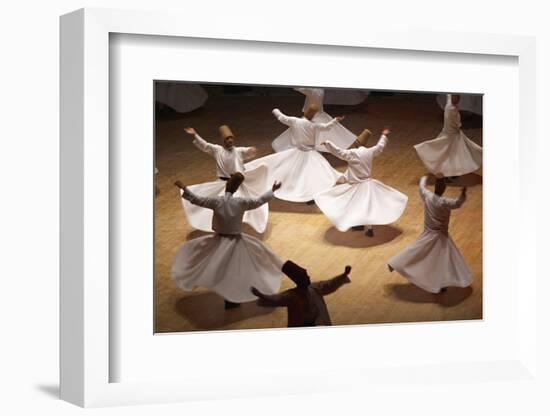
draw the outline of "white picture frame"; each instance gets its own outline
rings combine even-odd
[[[186,20],[178,14],[96,9],[83,9],[61,17],[61,353],[61,398],[83,407],[170,402],[219,397],[251,397],[257,395],[309,393],[346,390],[352,385],[373,389],[375,385],[391,383],[395,376],[403,380],[403,373],[395,368],[342,369],[332,368],[324,379],[311,370],[297,371],[290,381],[287,373],[267,373],[262,381],[237,379],[230,384],[199,377],[176,381],[111,382],[110,365],[119,358],[110,348],[110,312],[113,308],[109,277],[115,259],[110,258],[110,197],[109,112],[110,85],[109,64],[109,37],[114,33],[190,38],[223,39],[227,41],[277,42],[283,50],[286,44],[327,45],[343,48],[367,48],[461,54],[499,55],[517,58],[519,70],[519,140],[528,144],[519,150],[519,205],[514,208],[518,214],[534,212],[533,184],[529,179],[529,169],[535,166],[536,154],[535,137],[535,42],[533,38],[502,35],[424,32],[420,30],[402,32],[373,27],[367,31],[352,27],[337,33],[311,30],[306,32],[281,31],[270,25],[241,25],[239,34],[221,24],[205,28],[198,22]],[[517,331],[513,332],[518,346],[506,359],[465,363],[448,362],[435,365],[418,362],[413,380],[432,383],[442,371],[463,382],[479,383],[486,379],[537,383],[536,284],[536,216],[519,214],[516,244],[523,281],[517,292]],[[484,371],[484,377],[471,376]],[[407,326],[407,331],[419,330]]]

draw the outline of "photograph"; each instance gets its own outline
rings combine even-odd
[[[155,80],[155,146],[155,220],[155,333],[353,325],[482,319],[482,199],[482,95],[447,92],[414,92],[294,86],[208,84]]]

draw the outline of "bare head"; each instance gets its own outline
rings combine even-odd
[[[304,117],[309,120],[312,120],[315,115],[319,110],[319,106],[315,104],[310,104],[304,111]]]
[[[456,94],[452,94],[451,96],[451,100],[452,104],[456,106],[460,101],[460,95]]]
[[[219,127],[219,133],[222,140],[223,140],[224,146],[227,150],[233,148],[235,140],[234,135],[230,129],[227,125],[223,125]]]
[[[446,189],[446,187],[445,178],[436,178],[435,185],[434,193],[439,196],[442,196],[444,193]]]
[[[226,192],[235,193],[238,189],[244,180],[244,177],[242,173],[238,172],[234,174],[233,174],[227,182],[226,185]]]

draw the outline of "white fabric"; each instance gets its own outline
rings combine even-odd
[[[208,97],[207,92],[200,85],[183,83],[176,83],[165,82],[161,83],[156,83],[155,96],[156,101],[169,106],[180,113],[184,113],[192,111],[204,105]]]
[[[315,136],[312,142],[317,150],[324,152],[327,150],[320,143],[329,139],[340,147],[347,148],[355,141],[356,135],[344,127],[339,122],[335,121],[328,129],[319,130],[315,132]],[[319,111],[315,115],[312,120],[313,122],[323,124],[331,122],[333,118],[323,110],[324,90],[317,88],[295,88],[295,90],[300,92],[306,96],[302,112],[311,104],[315,104],[319,107]],[[292,133],[291,129],[287,129],[272,142],[272,147],[277,153],[288,149],[294,147]]]
[[[315,123],[304,118],[288,117],[283,114],[276,108],[273,112],[280,121],[290,126],[292,148],[260,158],[246,164],[245,169],[253,169],[264,164],[268,170],[268,182],[277,181],[282,182],[282,187],[274,193],[277,198],[294,202],[306,202],[314,199],[315,194],[333,186],[342,175],[330,165],[322,155],[313,148],[315,137],[315,132],[320,129],[328,129],[332,123],[321,124]]]
[[[368,148],[364,147],[346,150],[339,148],[329,141],[325,144],[329,152],[337,157],[348,162],[348,168],[343,176],[347,182],[326,190],[316,195],[315,201],[321,210],[335,226],[340,231],[345,231],[354,226],[388,224],[397,220],[402,214],[406,206],[408,197],[404,194],[372,178],[372,169],[373,159],[383,151],[387,143],[387,137],[383,134],[376,145]]]
[[[461,120],[458,108],[452,105],[450,93],[447,98],[447,104],[445,108],[444,121],[444,125],[442,130],[436,139],[426,141],[414,146],[420,158],[428,170],[432,173],[447,176],[460,176],[478,170],[482,164],[482,148],[468,138],[461,130]]]
[[[255,149],[252,147],[237,147],[233,146],[231,149],[227,149],[223,146],[216,144],[209,143],[196,134],[194,136],[193,144],[200,150],[210,155],[215,159],[217,176],[229,178],[233,174],[237,172],[244,173],[244,162],[242,162],[255,156]]]
[[[370,92],[363,90],[341,90],[329,89],[325,91],[324,103],[330,105],[357,105],[363,102],[368,96]]]
[[[258,166],[254,169],[246,169],[243,160],[255,156],[255,149],[251,147],[233,147],[230,151],[219,145],[209,143],[196,134],[193,142],[198,149],[210,155],[215,159],[217,176],[229,178],[233,173],[240,172],[244,175],[245,179],[235,194],[236,197],[255,198],[259,197],[271,186],[267,182],[267,168]],[[182,198],[182,205],[189,223],[193,228],[208,232],[212,231],[213,212],[200,206],[192,204]],[[263,233],[267,227],[269,210],[267,203],[256,209],[248,211],[244,214],[244,221],[255,229],[258,233]],[[194,185],[187,187],[194,193],[207,197],[224,196],[226,182],[221,180],[215,181]]]
[[[460,110],[465,110],[482,116],[482,95],[461,95],[459,106]],[[447,99],[446,94],[439,94],[436,98],[437,102],[442,109],[445,109]]]
[[[420,179],[420,194],[424,202],[425,211],[424,218],[424,230],[417,240],[400,253],[389,260],[388,264],[415,285],[431,293],[438,293],[442,288],[454,286],[467,287],[472,283],[473,275],[452,239],[448,234],[448,226],[452,209],[457,209],[465,202],[464,194],[455,199],[438,196],[426,188],[426,176]]]
[[[234,197],[253,198],[259,198],[269,187],[267,180],[267,166],[259,165],[255,169],[245,170],[244,175],[245,179],[235,194]],[[193,228],[204,231],[212,232],[213,211],[193,204],[182,197],[182,204],[189,223]],[[265,232],[267,226],[269,211],[267,202],[256,209],[248,210],[244,213],[243,221],[253,227],[255,231],[261,233]],[[206,197],[224,196],[225,192],[226,181],[220,180],[189,186],[187,187],[192,193]]]
[[[257,299],[249,290],[253,286],[264,293],[273,294],[279,291],[282,275],[281,269],[284,262],[276,254],[259,240],[251,236],[241,233],[241,226],[244,212],[264,204],[274,196],[270,190],[260,198],[239,198],[227,193],[223,196],[209,198],[200,196],[185,188],[183,196],[191,202],[214,211],[212,227],[218,234],[200,237],[183,244],[178,251],[172,266],[172,276],[180,288],[190,291],[199,286],[209,288],[228,300],[234,302],[245,302]]]

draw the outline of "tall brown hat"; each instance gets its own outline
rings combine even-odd
[[[357,137],[357,141],[360,145],[365,146],[368,140],[368,139],[372,134],[370,130],[368,129],[364,129]]]
[[[237,173],[231,175],[230,179],[226,182],[226,192],[235,193],[244,180],[244,177],[242,173],[238,172],[235,172]]]
[[[229,137],[235,137],[231,130],[230,129],[227,125],[223,125],[219,127],[219,133],[222,139],[224,139],[224,140]]]
[[[310,104],[304,111],[304,116],[308,119],[312,119],[314,116],[319,110],[319,106],[315,104]]]
[[[299,266],[295,263],[289,260],[284,263],[282,269],[283,273],[287,275],[297,286],[303,288],[309,286],[311,282],[306,270]]]

